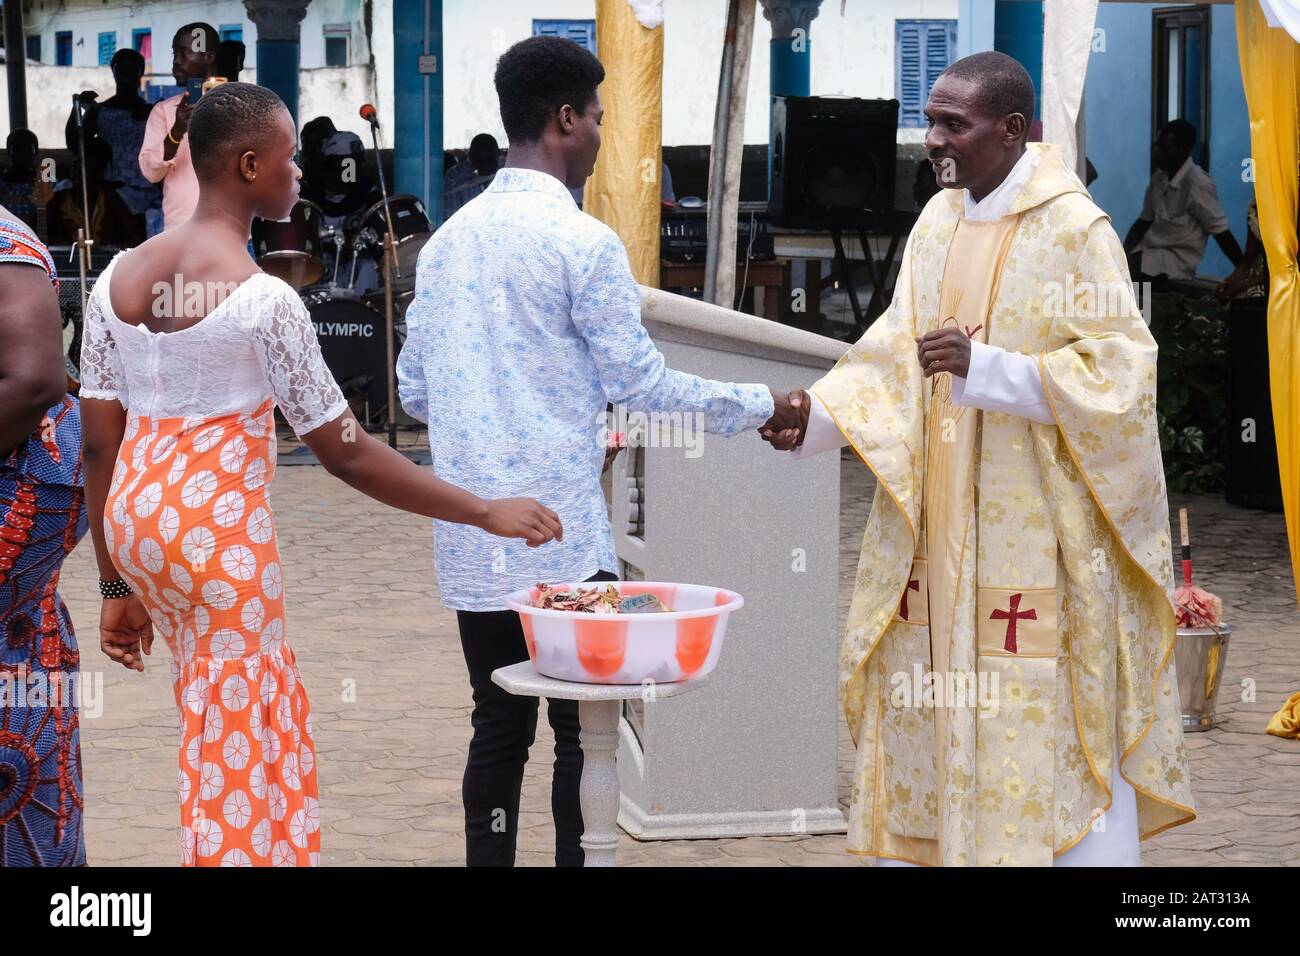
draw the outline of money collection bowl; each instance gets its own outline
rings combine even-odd
[[[538,608],[530,605],[539,592],[536,587],[518,590],[507,597],[507,606],[519,614],[529,654],[539,674],[578,683],[611,684],[669,683],[705,676],[715,667],[720,656],[729,615],[744,605],[740,594],[722,588],[682,583],[625,581],[553,584],[559,590],[614,587],[621,596],[653,594],[672,611],[618,614],[606,614]]]

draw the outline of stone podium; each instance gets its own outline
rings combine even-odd
[[[846,826],[837,796],[839,701],[837,670],[838,641],[839,455],[823,455],[799,462],[771,448],[753,431],[732,438],[700,433],[690,418],[656,422],[619,410],[619,428],[651,425],[641,446],[620,454],[611,472],[612,523],[622,578],[718,585],[740,592],[747,604],[731,618],[721,659],[708,684],[695,694],[645,704],[637,699],[624,703],[617,760],[622,797],[618,823],[636,839],[656,839],[843,832]],[[672,368],[720,380],[765,383],[780,392],[813,384],[848,347],[842,342],[643,286],[642,320]]]

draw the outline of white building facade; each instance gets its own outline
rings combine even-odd
[[[113,86],[107,62],[112,50],[129,47],[146,50],[149,73],[159,84],[170,84],[170,42],[177,28],[190,21],[204,21],[247,45],[245,81],[256,82],[256,29],[240,0],[184,0],[128,3],[117,0],[29,0],[25,5],[29,52],[40,61],[28,63],[29,124],[46,147],[58,148],[73,94],[88,88],[110,96]],[[299,122],[328,114],[339,128],[366,133],[356,111],[363,102],[375,102],[383,118],[392,117],[392,0],[312,0],[301,26]],[[594,21],[594,0],[443,0],[444,141],[449,148],[464,147],[475,133],[490,132],[504,145],[492,77],[496,59],[510,45],[557,21]],[[810,92],[815,95],[887,98],[899,95],[900,22],[957,21],[959,0],[825,0],[809,31],[811,58]],[[707,144],[711,139],[727,0],[665,0],[663,143],[668,146]],[[770,26],[759,12],[750,65],[744,142],[767,143]],[[919,142],[921,129],[900,129],[899,142]],[[7,116],[0,114],[0,132],[7,133]]]

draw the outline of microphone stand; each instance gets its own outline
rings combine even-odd
[[[88,298],[87,277],[90,266],[91,248],[94,242],[90,235],[91,217],[88,195],[88,168],[86,158],[86,147],[83,118],[83,109],[79,95],[74,94],[73,99],[79,146],[79,159],[81,170],[81,186],[83,206],[83,227],[78,228],[77,246],[79,253],[79,277],[82,327],[84,332]]]
[[[377,136],[379,127],[377,119],[372,116],[369,120],[374,148],[386,228],[386,234],[383,241],[383,282],[385,294],[385,339],[387,359],[388,441],[390,447],[397,449],[396,424],[396,396],[394,336],[393,299],[392,291],[394,275],[399,276],[393,226]]]

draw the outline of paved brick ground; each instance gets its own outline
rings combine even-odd
[[[289,603],[289,633],[312,697],[319,755],[325,865],[462,864],[464,859],[459,787],[469,735],[470,696],[453,615],[441,607],[431,565],[429,530],[425,519],[393,512],[352,492],[316,467],[281,467],[273,487]],[[1232,508],[1215,498],[1176,499],[1193,507],[1199,579],[1222,596],[1235,629],[1226,666],[1222,729],[1188,736],[1199,819],[1144,844],[1147,865],[1300,864],[1300,743],[1263,734],[1267,718],[1300,683],[1300,624],[1287,564],[1281,516]],[[165,645],[143,675],[109,667],[97,648],[95,574],[88,538],[66,563],[62,591],[81,634],[85,669],[103,671],[103,714],[83,719],[87,843],[91,865],[171,865],[177,863],[176,732]],[[844,851],[842,835],[638,843],[623,835],[619,849],[622,864],[759,865],[861,865]],[[554,839],[549,817],[550,734],[543,718],[523,790],[519,863],[549,866]],[[843,460],[841,606],[846,607],[870,492],[864,468],[848,457]],[[847,797],[852,749],[842,729],[840,771],[842,800]],[[1253,682],[1253,699],[1242,691],[1244,681]]]

